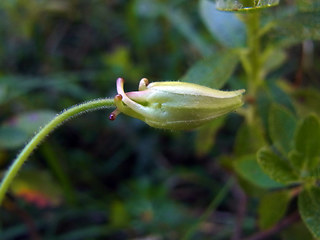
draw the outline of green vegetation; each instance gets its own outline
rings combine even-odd
[[[114,0],[110,1],[62,0],[5,0],[0,2],[0,143],[0,175],[2,183],[0,193],[0,240],[21,239],[150,239],[154,240],[205,239],[279,239],[283,240],[320,239],[320,82],[320,2],[304,0],[281,1],[277,7],[267,1],[239,1],[246,5],[227,8],[230,12],[217,11],[215,3],[209,0],[188,1],[184,0]],[[135,91],[141,78],[146,77],[152,82],[169,81],[181,81],[227,91],[245,89],[244,106],[233,113],[217,118],[194,130],[182,131],[154,129],[142,121],[120,114],[115,121],[109,121],[108,116],[115,108],[116,80],[119,76],[126,80],[126,91]],[[170,108],[173,123],[176,116],[185,116],[187,109]],[[195,96],[190,97],[205,115],[205,110]],[[178,97],[178,107],[186,105],[184,95]],[[78,114],[97,109],[101,110],[72,119]],[[216,3],[220,10],[225,3],[233,1],[220,1]],[[116,98],[117,106],[123,107],[120,98]],[[156,118],[158,127],[162,125],[162,119]],[[156,89],[162,100],[167,98]],[[169,98],[173,104],[176,92]],[[29,142],[27,149],[16,155]],[[195,115],[202,121],[204,115]],[[189,111],[186,120],[191,121]],[[158,104],[154,98],[151,104]]]

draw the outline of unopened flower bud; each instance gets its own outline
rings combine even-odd
[[[195,84],[175,81],[171,82],[159,82],[149,83],[147,79],[143,78],[140,82],[139,87],[139,91],[125,93],[123,87],[124,80],[121,78],[117,78],[117,89],[118,95],[115,96],[115,102],[117,109],[111,113],[109,119],[113,121],[120,112],[141,120],[153,127],[157,128],[177,130],[192,129],[200,126],[222,115],[233,111],[243,105],[242,95],[246,90],[228,91],[222,91]]]

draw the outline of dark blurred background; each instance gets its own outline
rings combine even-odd
[[[1,228],[0,239],[159,239],[180,239],[194,224],[230,177],[230,171],[217,162],[217,157],[231,152],[235,140],[234,135],[243,120],[238,114],[230,114],[223,124],[216,121],[212,129],[213,135],[208,136],[202,131],[176,132],[153,129],[138,120],[121,115],[113,122],[108,121],[109,110],[91,113],[69,121],[57,130],[40,146],[23,167],[15,181],[0,211]],[[3,174],[19,151],[38,129],[59,112],[71,106],[91,99],[115,96],[115,79],[122,76],[126,81],[125,90],[136,90],[140,79],[145,76],[151,81],[178,80],[198,60],[222,48],[221,44],[212,37],[201,20],[197,1],[175,0],[152,1],[144,0],[19,0],[9,1],[3,0],[0,4],[0,166]],[[237,216],[237,206],[243,197],[243,193],[236,184],[219,205],[215,215],[215,220],[199,227],[198,239],[211,239],[212,234],[218,239],[230,239]],[[293,60],[278,73],[294,78],[299,61]],[[255,227],[254,213],[244,218],[244,229],[250,231]],[[302,46],[294,46],[288,52],[295,56],[300,54]],[[250,205],[255,206],[255,200],[251,199]],[[237,68],[235,72],[241,74],[242,70]]]

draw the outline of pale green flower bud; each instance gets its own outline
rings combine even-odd
[[[222,115],[233,111],[243,105],[242,95],[246,90],[228,91],[221,91],[202,86],[196,84],[181,82],[159,82],[149,83],[147,79],[143,78],[140,82],[139,87],[139,91],[125,93],[123,87],[124,80],[121,78],[117,78],[117,89],[118,95],[115,96],[115,102],[117,109],[111,113],[109,119],[113,121],[120,112],[141,120],[153,127],[157,128],[177,130],[192,129],[202,125]]]

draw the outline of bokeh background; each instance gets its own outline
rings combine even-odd
[[[237,219],[241,217],[243,231],[247,234],[257,231],[256,218],[257,198],[247,197],[235,178],[230,191],[221,195],[221,190],[234,174],[225,161],[234,151],[235,135],[244,119],[235,112],[216,121],[204,130],[177,132],[152,129],[143,122],[121,115],[113,123],[107,119],[111,109],[90,113],[69,121],[53,133],[36,151],[22,168],[0,210],[0,239],[114,239],[211,239],[229,239],[235,235]],[[198,1],[176,0],[151,1],[147,0],[1,0],[0,5],[0,167],[2,175],[19,151],[41,126],[62,110],[76,104],[97,98],[115,96],[115,79],[122,76],[126,81],[125,90],[137,90],[140,78],[145,77],[152,81],[179,80],[191,66],[201,59],[217,52],[217,64],[219,64],[219,52],[226,47],[207,28],[201,17]],[[274,70],[274,76],[281,76],[291,83],[304,84],[303,79],[307,79],[310,86],[319,86],[319,43],[290,44],[284,52],[288,63]],[[243,87],[244,72],[238,65],[224,89],[234,89]],[[283,9],[296,3],[290,0],[280,2]],[[196,224],[207,208],[206,220]],[[312,64],[302,65],[301,58],[312,60]],[[237,41],[238,35],[236,31],[231,41]],[[248,207],[246,214],[242,217],[245,203]],[[187,236],[189,231],[194,231],[196,235]],[[223,73],[224,65],[217,65]],[[224,21],[218,23],[223,29]],[[216,210],[213,216],[211,208]],[[253,142],[245,142],[250,146]]]

